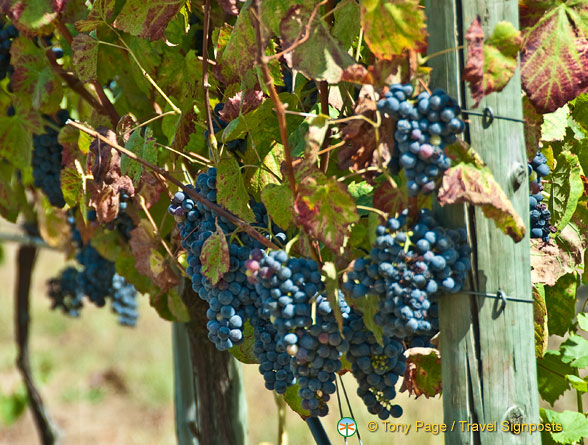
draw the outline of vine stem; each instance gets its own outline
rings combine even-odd
[[[155,121],[163,118],[166,116],[176,114],[176,112],[172,110],[172,111],[165,112],[147,120],[128,130],[121,135],[121,137],[123,137],[142,127],[147,125]]]
[[[204,100],[205,104],[209,144],[212,148],[211,152],[216,163],[220,161],[217,151],[217,146],[213,124],[210,102],[210,84],[208,80],[209,75],[208,70],[208,42],[210,22],[210,8],[211,10],[210,0],[205,0],[204,9],[204,23],[202,49],[203,58],[202,63],[202,83],[204,94]]]
[[[279,97],[275,88],[273,80],[267,64],[268,59],[264,54],[264,48],[261,27],[261,22],[259,6],[259,0],[254,0],[253,3],[252,15],[254,16],[252,21],[255,29],[257,44],[256,60],[261,70],[266,87],[274,104],[279,126],[281,139],[284,150],[286,166],[286,174],[288,178],[289,186],[294,196],[297,197],[297,185],[295,179],[291,153],[288,141],[287,125],[286,118],[285,108]],[[324,0],[321,4],[327,1]]]
[[[203,204],[220,216],[225,218],[267,247],[273,250],[279,250],[278,246],[267,239],[247,223],[218,205],[211,202],[187,186],[171,175],[164,169],[139,157],[134,153],[107,138],[96,131],[84,125],[70,119],[65,123],[99,140],[153,171],[181,189],[194,200]]]
[[[91,81],[91,82],[97,94],[103,108],[103,109],[109,117],[111,121],[116,120],[117,124],[120,119],[120,117],[111,101],[108,98],[101,84],[96,80]],[[72,50],[73,52],[72,41],[73,43],[73,38],[69,30],[62,21],[58,18],[54,23],[59,32],[60,32],[67,42]]]

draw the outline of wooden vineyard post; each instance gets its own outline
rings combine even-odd
[[[499,300],[463,293],[440,300],[440,318],[444,421],[448,429],[445,438],[445,444],[516,444],[541,443],[539,433],[515,435],[502,430],[504,423],[539,424],[539,412],[532,304],[508,301],[505,305]],[[446,223],[463,224],[467,219],[473,247],[473,290],[495,294],[500,289],[509,297],[532,300],[530,273],[530,249],[528,231],[529,208],[523,123],[495,119],[488,129],[483,129],[480,116],[465,116],[469,122],[469,142],[481,156],[513,204],[516,211],[527,223],[527,234],[523,241],[515,243],[498,229],[492,220],[486,218],[480,210],[456,205],[439,210],[440,216]],[[485,35],[489,36],[497,22],[507,21],[518,27],[518,0],[427,0],[426,5],[429,34],[429,54],[464,44],[463,35],[477,15],[481,17]],[[470,110],[474,104],[461,78],[465,54],[464,50],[451,52],[430,59],[430,65],[433,69],[431,86],[445,89]],[[485,97],[476,111],[490,107],[496,115],[522,119],[520,74],[518,70],[504,90]],[[497,431],[474,431],[488,425],[496,425]]]

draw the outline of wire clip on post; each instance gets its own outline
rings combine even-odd
[[[519,302],[528,303],[534,303],[534,300],[518,299],[520,298],[509,297],[499,288],[496,294],[489,293],[470,290],[463,291],[463,293],[489,298],[498,299],[502,301],[503,305],[506,305],[507,301]]]
[[[525,121],[520,119],[512,118],[503,116],[499,116],[495,115],[491,107],[486,106],[481,113],[476,111],[467,110],[465,109],[460,111],[464,114],[468,114],[482,117],[482,127],[485,129],[489,128],[495,119],[499,119],[504,120],[515,122],[525,123]]]

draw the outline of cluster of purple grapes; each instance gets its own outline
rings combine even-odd
[[[14,67],[10,64],[11,60],[10,49],[14,38],[18,37],[19,33],[16,27],[12,24],[7,25],[1,22],[0,23],[0,80],[4,79],[6,76],[10,76],[14,71]]]
[[[247,280],[245,262],[249,257],[252,250],[264,246],[245,232],[238,234],[239,240],[230,236],[238,228],[224,217],[218,217],[218,225],[227,238],[230,258],[230,267],[215,286],[202,273],[202,264],[200,258],[205,241],[216,231],[217,214],[200,202],[196,202],[181,191],[176,193],[167,211],[175,217],[180,233],[182,246],[188,252],[188,264],[187,273],[191,276],[193,290],[210,305],[207,311],[209,338],[219,350],[226,350],[243,342],[243,329],[247,319],[256,316],[257,309],[255,305],[256,294],[254,284]],[[197,177],[194,191],[216,205],[216,168],[211,168]],[[257,221],[254,226],[266,226],[269,221],[263,204],[251,204]],[[278,239],[285,240],[285,234],[274,225],[272,229]]]
[[[412,234],[404,229],[406,225],[406,210],[397,218],[392,218],[376,229],[377,240],[368,257],[356,259],[353,270],[349,272],[344,287],[352,297],[359,298],[371,293],[380,297],[379,311],[374,315],[374,321],[383,328],[384,335],[403,339],[417,335],[432,336],[438,329],[437,311],[433,298],[444,292],[455,293],[462,289],[467,273],[471,266],[469,258],[471,250],[468,244],[465,230],[452,230],[441,227],[435,220],[428,209],[421,209],[417,223],[411,228]]]
[[[362,399],[371,414],[378,415],[383,421],[391,416],[396,418],[402,416],[402,408],[392,402],[396,395],[395,386],[399,377],[405,373],[405,358],[403,354],[404,350],[402,343],[393,338],[383,337],[384,346],[379,344],[371,331],[366,328],[361,313],[353,310],[345,321],[343,332],[344,337],[350,343],[346,356],[352,367],[352,372],[358,383],[357,393]]]
[[[229,123],[223,120],[219,114],[224,108],[224,103],[218,103],[213,110],[213,117],[212,121],[214,132],[215,134],[221,131],[227,127]],[[230,152],[234,153],[239,152],[242,156],[245,152],[247,147],[247,141],[244,139],[237,139],[230,141],[226,142],[225,145]],[[208,141],[208,129],[205,132],[205,140]]]
[[[440,89],[435,90],[432,95],[426,92],[420,93],[416,98],[412,98],[414,90],[411,84],[404,85],[394,84],[377,104],[379,111],[387,114],[396,120],[396,129],[394,134],[395,146],[395,151],[389,167],[394,175],[403,167],[407,182],[407,191],[410,196],[415,196],[420,193],[430,193],[435,189],[437,179],[450,167],[451,162],[444,152],[444,147],[456,141],[456,135],[463,132],[465,128],[464,122],[459,118],[460,108],[457,102]]]
[[[545,243],[549,241],[551,233],[557,232],[557,228],[550,224],[551,213],[547,208],[546,204],[542,202],[544,198],[543,193],[543,187],[541,183],[541,179],[550,174],[550,170],[548,166],[546,157],[539,151],[536,156],[528,163],[530,186],[530,195],[529,200],[530,210],[531,238],[541,238]]]
[[[117,274],[113,263],[105,258],[92,246],[88,243],[84,244],[80,233],[76,227],[74,217],[70,214],[67,219],[72,231],[72,238],[78,250],[76,257],[80,267],[68,267],[56,278],[49,280],[49,298],[53,301],[52,308],[60,308],[66,313],[71,316],[77,317],[83,305],[83,296],[85,295],[95,304],[99,307],[104,307],[108,298],[112,299],[112,310],[119,316],[119,324],[135,327],[138,316],[136,298],[137,292],[133,285],[127,282],[124,277]]]
[[[33,152],[32,161],[34,185],[43,191],[53,206],[61,208],[65,206],[65,202],[61,188],[61,183],[60,178],[62,163],[62,153],[63,147],[58,141],[58,128],[63,127],[69,118],[69,113],[65,110],[60,110],[55,119],[48,116],[44,116],[48,123],[44,128],[45,133],[40,135],[37,134],[33,135]]]

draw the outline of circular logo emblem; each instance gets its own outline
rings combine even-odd
[[[357,428],[356,423],[353,418],[345,417],[339,420],[337,424],[337,429],[340,435],[344,437],[349,437],[353,436],[356,432]]]

